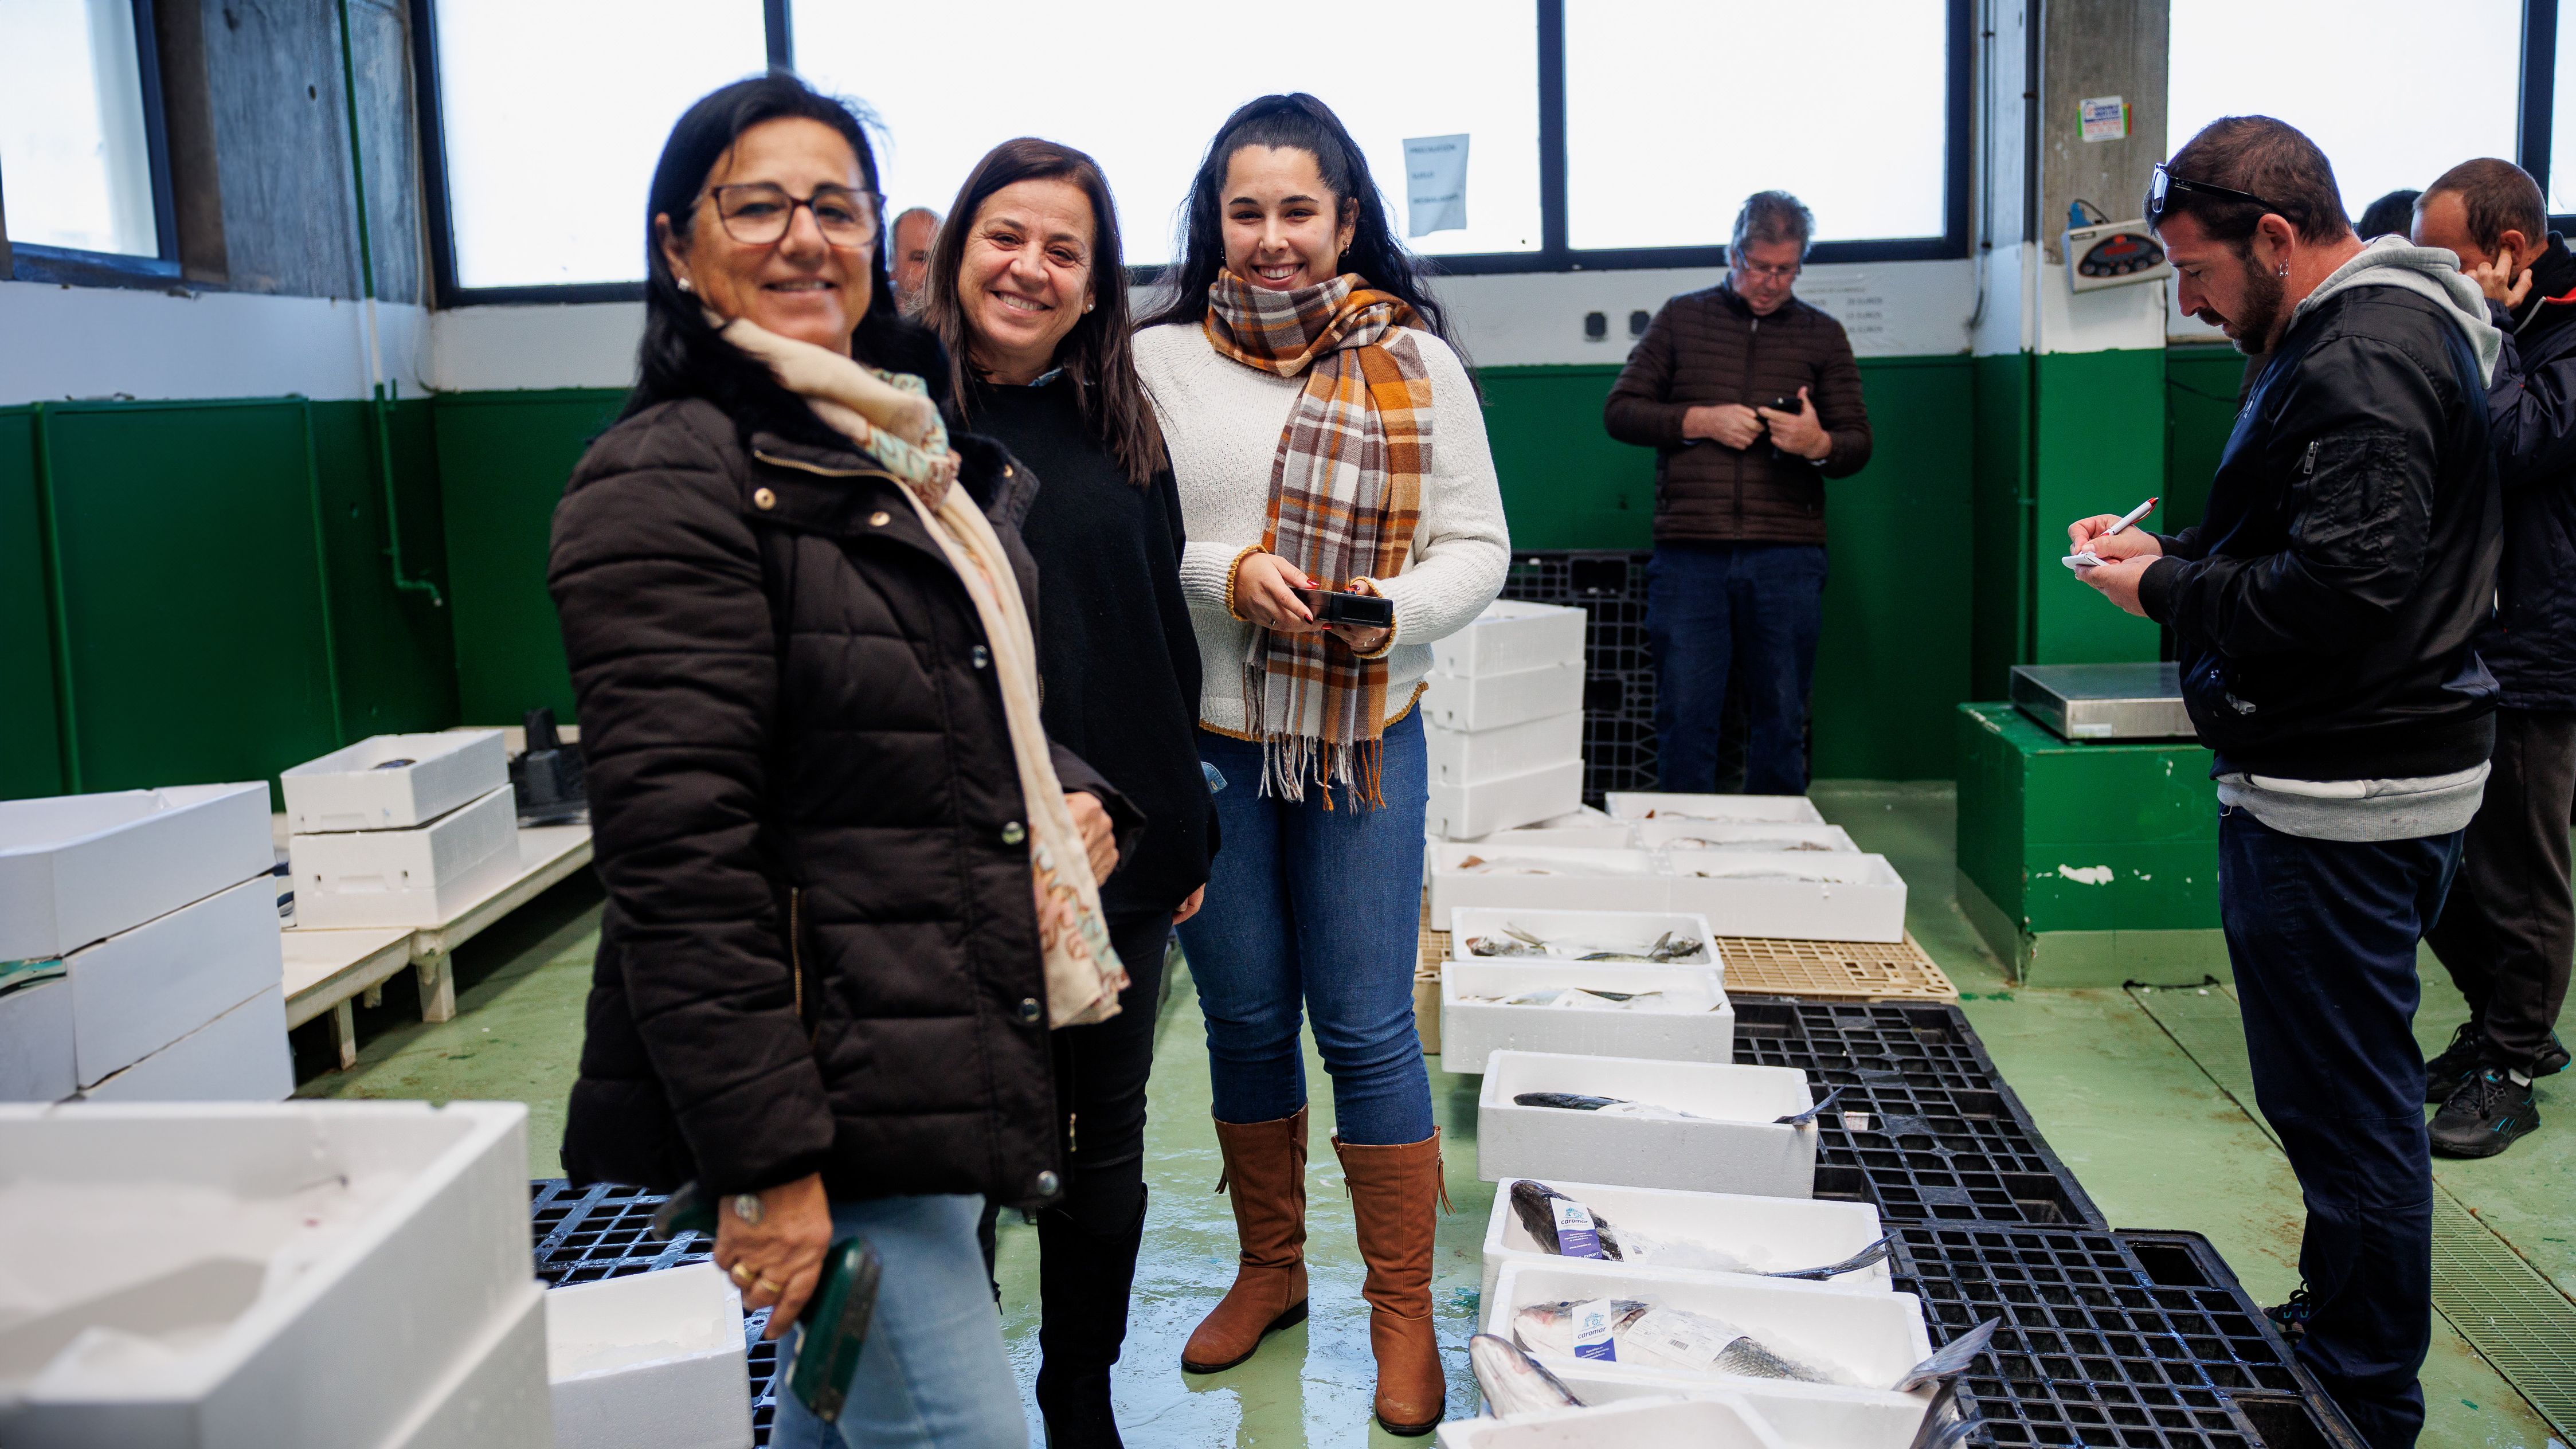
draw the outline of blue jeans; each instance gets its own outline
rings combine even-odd
[[[1659,740],[1661,790],[1703,794],[1716,789],[1720,731],[1731,670],[1739,666],[1749,724],[1744,792],[1754,794],[1803,794],[1807,787],[1806,724],[1827,572],[1826,549],[1821,545],[1674,543],[1657,544],[1649,568],[1647,624],[1656,670],[1656,727]]]
[[[1311,785],[1302,803],[1261,794],[1262,746],[1201,730],[1199,752],[1228,782],[1215,796],[1222,836],[1201,912],[1178,928],[1205,1017],[1216,1119],[1236,1124],[1290,1117],[1307,1103],[1300,1004],[1333,1082],[1337,1131],[1345,1142],[1398,1146],[1429,1138],[1433,1127],[1427,1075],[1413,1019],[1412,979],[1417,957],[1428,765],[1418,710],[1384,731],[1381,808],[1363,809],[1345,792],[1327,810],[1324,792]]]
[[[772,1435],[774,1449],[817,1449],[836,1444],[858,1449],[939,1445],[939,1449],[1027,1449],[1027,1428],[976,1236],[981,1197],[940,1194],[833,1203],[835,1238],[861,1234],[873,1245],[883,1264],[875,1312],[843,1414],[834,1426],[823,1425],[788,1391],[786,1374],[801,1328],[782,1339]]]
[[[2419,1371],[2430,1342],[2430,1251],[2433,1184],[2424,1111],[2425,1067],[2411,1027],[2418,1000],[2417,943],[2437,917],[2461,856],[2462,834],[2372,843],[2312,840],[2273,830],[2241,808],[2222,809],[2218,852],[2222,923],[2237,984],[2257,1100],[2300,1181],[2307,1215],[2299,1267],[2310,1295],[2310,1316],[2296,1355],[2321,1381],[2372,1449],[2404,1449],[2414,1443],[2425,1418]]]

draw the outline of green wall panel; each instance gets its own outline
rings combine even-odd
[[[0,409],[0,799],[59,793],[63,788],[45,552],[37,490],[33,415],[27,408]]]
[[[1972,362],[1974,385],[1971,522],[1974,569],[1970,611],[1972,692],[1980,698],[2006,696],[2010,667],[2029,659],[2029,613],[2033,576],[2033,506],[2029,483],[2031,390],[2034,370],[2030,354],[1977,355]]]
[[[2201,521],[2211,480],[2235,423],[2237,393],[2248,359],[2229,345],[2170,348],[2166,355],[2168,430],[2166,502],[2159,531],[2173,531]]]
[[[2096,513],[2123,513],[2166,487],[2164,350],[2157,350],[2043,354],[2037,358],[2037,458],[2031,572],[2034,585],[2030,662],[2055,663],[2156,660],[2161,649],[2158,625],[2119,611],[2062,565],[2067,523]]]
[[[313,404],[323,532],[332,594],[344,723],[352,740],[374,734],[442,729],[457,723],[455,653],[449,611],[422,592],[396,590],[385,518],[385,493],[369,404],[352,401]],[[408,575],[445,586],[444,549],[430,401],[423,399],[398,403],[390,415],[390,453]]]
[[[1516,549],[1650,549],[1655,497],[1653,451],[1611,440],[1602,423],[1602,405],[1621,368],[1615,363],[1481,369],[1488,437]]]

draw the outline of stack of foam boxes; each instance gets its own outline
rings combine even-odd
[[[26,1102],[279,1100],[291,1093],[267,787],[247,782],[0,802],[0,1100]]]
[[[1449,840],[1471,839],[1573,813],[1581,807],[1585,615],[1581,609],[1499,600],[1468,627],[1434,644],[1434,663],[1422,701],[1429,763],[1428,835]]]
[[[378,736],[284,771],[281,777],[289,823],[297,927],[438,927],[458,917],[467,905],[510,877],[518,865],[517,816],[502,731],[489,729]]]

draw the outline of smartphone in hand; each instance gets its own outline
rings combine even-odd
[[[1298,598],[1312,611],[1315,623],[1327,625],[1345,625],[1364,628],[1388,628],[1393,626],[1393,600],[1377,595],[1342,591],[1301,589],[1296,591]]]

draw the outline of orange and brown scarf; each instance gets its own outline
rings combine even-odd
[[[1416,342],[1405,326],[1415,315],[1407,303],[1349,273],[1315,286],[1283,292],[1255,288],[1224,272],[1212,283],[1205,331],[1214,349],[1239,363],[1306,382],[1285,423],[1273,471],[1263,550],[1282,556],[1329,590],[1359,579],[1393,578],[1404,567],[1418,522],[1422,481],[1431,468],[1431,385]],[[1256,628],[1242,667],[1247,723],[1266,749],[1263,792],[1301,801],[1306,783],[1349,789],[1367,806],[1381,805],[1379,743],[1386,707],[1387,666],[1383,657],[1361,658],[1330,633],[1284,634]]]

